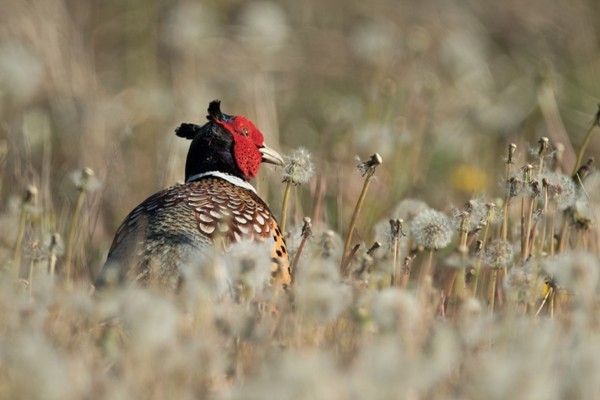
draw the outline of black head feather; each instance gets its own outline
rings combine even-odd
[[[177,136],[191,140],[200,132],[203,127],[195,124],[189,123],[182,123],[175,131]],[[225,118],[227,120],[229,116],[227,116],[221,112],[220,107],[220,100],[214,100],[209,103],[207,119],[210,121],[221,121]]]
[[[222,120],[223,115],[220,109],[220,100],[214,100],[209,103],[207,120],[215,120],[219,121]]]
[[[209,103],[207,120],[210,120],[202,126],[191,123],[182,123],[175,131],[177,136],[192,140],[187,157],[185,171],[186,181],[192,176],[203,172],[214,171],[218,171],[230,174],[245,179],[246,178],[235,162],[233,154],[233,135],[219,122],[231,122],[233,117],[222,113],[220,109],[220,101],[216,100]]]
[[[176,135],[180,137],[185,138],[190,140],[194,138],[199,131],[200,131],[202,127],[198,125],[191,123],[182,123],[175,131]]]

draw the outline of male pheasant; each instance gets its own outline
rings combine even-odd
[[[219,100],[209,103],[206,125],[201,126],[185,122],[176,129],[177,136],[192,140],[187,157],[185,171],[185,183],[173,186],[154,194],[132,210],[117,230],[106,261],[96,281],[96,287],[135,281],[145,283],[156,280],[160,285],[175,288],[180,286],[182,268],[200,266],[214,251],[228,248],[232,243],[249,240],[272,246],[272,262],[271,275],[274,282],[287,286],[290,282],[288,255],[282,234],[274,217],[268,207],[248,181],[257,175],[261,162],[283,165],[282,157],[275,151],[265,146],[262,133],[245,117],[222,114]]]

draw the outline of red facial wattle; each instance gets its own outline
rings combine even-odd
[[[262,158],[261,154],[257,147],[248,139],[239,135],[234,135],[234,145],[233,150],[235,161],[238,167],[246,177],[247,179],[254,178],[257,176]]]
[[[232,133],[234,145],[233,148],[234,158],[237,165],[246,178],[248,180],[257,176],[262,159],[259,149],[264,143],[264,139],[262,133],[249,121],[243,117],[234,117],[232,122],[216,121],[221,125],[228,129]]]

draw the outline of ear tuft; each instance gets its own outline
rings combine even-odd
[[[209,103],[207,120],[211,120],[220,121],[222,118],[222,113],[220,109],[220,100],[214,100]]]
[[[194,138],[199,131],[200,131],[201,127],[198,125],[190,123],[182,123],[175,131],[176,135],[180,137],[185,138],[190,140]]]

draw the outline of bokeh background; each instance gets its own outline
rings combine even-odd
[[[363,181],[355,166],[355,156],[365,159],[376,151],[383,156],[357,231],[367,241],[371,227],[404,198],[416,197],[445,212],[451,204],[460,206],[475,194],[499,195],[507,143],[516,142],[518,159],[524,160],[542,135],[564,145],[564,169],[570,173],[576,152],[596,112],[600,96],[600,5],[597,0],[545,1],[399,1],[389,0],[353,1],[160,1],[0,0],[0,244],[3,254],[11,254],[23,191],[30,183],[38,187],[42,237],[65,232],[77,195],[73,172],[91,167],[100,185],[86,199],[76,256],[93,270],[100,266],[116,228],[129,210],[155,191],[182,179],[188,143],[173,134],[179,122],[203,122],[209,100],[222,99],[224,112],[248,116],[264,132],[268,144],[285,154],[301,145],[311,152],[318,171],[311,183],[296,189],[292,221],[307,215],[341,233],[345,229]],[[255,184],[278,215],[283,191],[280,171],[266,167]],[[598,151],[600,139],[592,139],[590,153]]]

